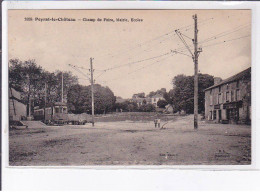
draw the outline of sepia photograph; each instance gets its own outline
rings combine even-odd
[[[9,9],[8,14],[8,93],[9,121],[8,138],[9,166],[162,166],[191,165],[251,165],[252,142],[251,114],[251,9],[173,9],[165,10],[119,9],[107,10],[103,9],[57,10]]]

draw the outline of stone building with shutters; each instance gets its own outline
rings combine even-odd
[[[205,90],[205,118],[210,121],[217,123],[242,123],[251,124],[251,67],[235,75],[224,80],[220,78],[214,77],[214,85],[206,89]]]

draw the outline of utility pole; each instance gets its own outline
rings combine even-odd
[[[197,36],[198,34],[197,23],[197,15],[196,13],[193,17],[194,21],[194,129],[197,129],[198,127],[198,57],[199,53],[198,48],[198,40]]]
[[[93,63],[92,65],[93,58],[90,58],[90,65],[91,79],[91,92],[92,106],[92,126],[94,126],[94,84],[93,81],[94,83],[93,76],[93,71],[94,73],[93,67]]]
[[[47,95],[47,84],[45,81],[45,90],[44,103],[44,122],[46,118],[46,109]]]
[[[197,19],[197,14],[195,14],[194,16],[193,14],[194,24],[194,39],[190,38],[191,39],[192,39],[194,47],[194,54],[189,47],[184,38],[185,37],[189,38],[189,37],[183,34],[178,30],[175,30],[176,33],[185,46],[188,51],[189,51],[190,55],[190,56],[193,60],[194,64],[194,129],[197,130],[198,126],[198,58],[201,51],[202,53],[202,49],[200,48],[198,48],[198,38]],[[184,54],[182,53],[177,51],[173,51],[172,52],[177,53]]]
[[[63,102],[63,71],[62,73],[62,92],[61,96],[62,94],[61,98],[61,102]]]

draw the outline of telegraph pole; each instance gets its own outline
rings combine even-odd
[[[45,91],[44,104],[44,122],[46,118],[46,106],[47,102],[46,104],[47,100],[47,84],[45,81]]]
[[[198,48],[198,38],[197,19],[197,14],[195,14],[194,16],[193,14],[194,24],[194,36],[193,40],[192,38],[189,39],[192,39],[194,47],[194,54],[189,47],[184,38],[184,36],[188,38],[190,38],[189,37],[181,33],[178,29],[176,30],[175,31],[178,36],[185,46],[186,48],[189,52],[191,56],[189,56],[193,59],[194,65],[194,129],[197,130],[198,126],[198,58],[201,51],[202,53],[202,49],[200,48]],[[184,54],[174,50],[171,52],[176,53],[177,53]]]
[[[94,69],[93,71],[93,63],[92,65],[93,58],[90,58],[90,65],[91,79],[91,92],[92,106],[92,126],[94,126],[94,86],[93,73]]]
[[[194,62],[194,129],[197,129],[198,127],[198,56],[200,51],[198,51],[198,41],[197,34],[198,36],[197,21],[197,15],[196,13],[193,17],[194,21],[194,54],[193,58]]]
[[[61,102],[63,102],[63,84],[64,86],[63,79],[63,71],[62,74],[62,91],[61,98]]]

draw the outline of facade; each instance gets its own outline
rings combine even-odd
[[[140,98],[140,97],[134,95],[133,97],[130,101],[132,102],[136,102],[139,108],[141,105],[148,104],[153,104],[157,109],[158,105],[157,104],[159,100],[164,100],[163,95],[159,94],[157,94],[151,97]]]
[[[137,104],[138,108],[139,107],[145,104],[147,104],[146,98],[145,98],[135,97],[137,98],[133,98],[129,101],[132,102],[138,103]]]
[[[151,97],[151,102],[155,107],[159,107],[158,106],[157,104],[159,100],[165,100],[162,94],[157,94]]]
[[[210,121],[218,123],[251,123],[251,68],[249,68],[233,76],[222,81],[220,78],[214,78],[214,85],[210,87],[205,90],[205,118]]]
[[[9,88],[9,115],[10,121],[21,121],[21,120],[26,118],[26,105],[22,103],[21,98],[21,94],[13,88]]]

